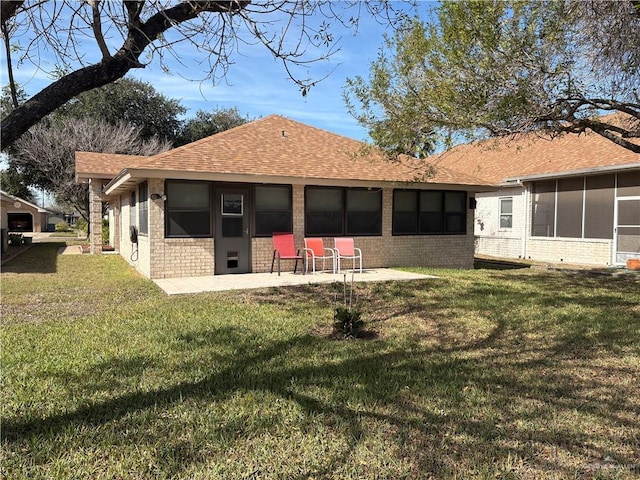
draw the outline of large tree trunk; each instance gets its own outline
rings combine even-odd
[[[2,121],[1,128],[1,143],[3,149],[14,143],[21,135],[47,115],[63,105],[68,101],[83,92],[106,85],[124,76],[133,66],[129,59],[122,57],[112,57],[97,64],[77,70],[65,76],[53,83],[31,98],[21,106],[15,110]]]
[[[10,113],[1,123],[1,148],[6,149],[32,126],[64,104],[81,93],[107,84],[123,77],[130,69],[144,67],[139,61],[140,54],[156,39],[175,25],[195,18],[203,12],[224,13],[233,13],[243,9],[250,3],[245,0],[194,0],[180,3],[157,13],[144,22],[139,19],[144,0],[123,2],[128,14],[128,35],[123,45],[115,55],[111,56],[106,55],[99,63],[79,69],[57,80]],[[2,2],[2,15],[15,16],[23,1]]]

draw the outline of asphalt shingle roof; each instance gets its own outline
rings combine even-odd
[[[113,178],[124,169],[130,167],[137,165],[140,161],[149,158],[145,156],[140,156],[120,154],[113,154],[89,152],[81,152],[79,151],[75,153],[76,171],[76,175],[87,178],[91,177],[104,178]]]
[[[100,172],[115,176],[124,169],[159,171],[250,175],[262,177],[287,177],[313,179],[391,182],[410,182],[418,179],[431,183],[473,185],[487,185],[482,181],[469,174],[458,172],[447,167],[439,168],[435,176],[426,179],[422,176],[428,169],[428,164],[414,159],[407,159],[401,163],[387,161],[376,149],[362,150],[364,143],[294,121],[278,115],[272,115],[174,149],[149,157],[131,157],[77,152],[76,157],[77,174],[96,173]]]
[[[438,168],[444,167],[479,178],[493,184],[500,184],[506,179],[533,175],[560,174],[585,170],[628,165],[640,162],[640,155],[617,145],[611,141],[593,132],[581,135],[567,134],[552,139],[535,134],[519,135],[512,138],[491,139],[458,146],[444,153],[426,159]]]

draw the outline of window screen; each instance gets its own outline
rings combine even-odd
[[[557,205],[556,236],[568,238],[582,238],[583,197],[584,187],[584,177],[560,179],[557,184]]]
[[[167,182],[165,191],[167,196],[166,207],[166,236],[171,237],[202,237],[211,236],[211,188],[209,183],[193,182]]]
[[[615,175],[610,175],[590,176],[586,177],[585,206],[585,215],[584,238],[595,238],[608,239],[612,238],[614,217]]]
[[[446,191],[395,190],[394,194],[393,215],[393,235],[428,234],[466,234],[466,208],[467,196],[466,192]]]
[[[619,173],[618,176],[617,194],[619,197],[636,196],[640,196],[640,171],[633,171],[631,172],[627,172]]]
[[[462,234],[466,233],[466,192],[444,192],[444,234]]]
[[[398,235],[407,234],[418,234],[418,217],[417,204],[418,192],[414,190],[394,190],[393,207],[393,233]]]
[[[371,190],[360,188],[342,188],[309,187],[305,189],[305,221],[306,236],[381,235],[382,231],[382,193],[380,189]]]
[[[425,192],[420,192],[419,233],[428,234],[433,234],[442,233],[443,229],[444,218],[443,217],[442,192],[438,191],[427,191]]]
[[[306,234],[310,236],[318,236],[322,235],[327,236],[340,236],[344,234],[343,223],[344,206],[343,189],[339,188],[331,188],[309,187],[305,190],[305,224]]]
[[[346,235],[380,235],[382,228],[382,201],[381,190],[349,189],[346,192],[347,203],[346,208]]]
[[[292,217],[292,208],[291,187],[287,186],[255,186],[255,231],[257,236],[270,236],[275,232],[293,232]]]
[[[550,181],[534,182],[533,187],[533,196],[532,200],[533,204],[532,213],[532,236],[536,236],[553,237],[555,233],[555,200],[556,180]]]

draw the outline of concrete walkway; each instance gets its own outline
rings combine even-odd
[[[248,289],[315,284],[337,282],[343,282],[344,274],[320,273],[303,275],[299,273],[295,274],[291,272],[282,272],[281,277],[276,274],[264,273],[225,275],[173,278],[152,280],[169,295]],[[360,273],[356,273],[353,279],[357,282],[370,282],[424,279],[437,277],[389,269],[368,269]],[[351,280],[350,270],[347,274],[347,281]]]

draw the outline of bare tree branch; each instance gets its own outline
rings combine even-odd
[[[99,47],[103,57],[103,59],[111,56],[107,46],[103,35],[102,28],[100,9],[100,0],[89,0],[89,2],[93,12],[93,23],[92,25],[94,34]]]
[[[170,149],[170,144],[155,137],[147,141],[142,141],[140,137],[140,129],[131,127],[123,122],[116,125],[87,118],[63,118],[50,125],[40,124],[32,128],[15,143],[15,152],[10,162],[20,171],[31,179],[34,184],[54,194],[58,200],[73,204],[84,218],[88,220],[88,186],[75,183],[75,151],[140,155],[151,155]]]
[[[128,35],[122,46],[114,55],[103,59],[98,63],[72,72],[56,81],[28,100],[19,108],[12,111],[1,123],[1,144],[3,149],[8,147],[33,125],[74,97],[85,91],[108,84],[122,77],[131,69],[143,67],[138,58],[148,45],[173,26],[190,20],[205,12],[231,14],[247,6],[248,1],[230,0],[228,1],[197,1],[183,2],[154,14],[145,22],[140,22],[137,14],[130,18]],[[141,2],[126,2],[127,7]],[[133,9],[139,12],[139,8]]]

